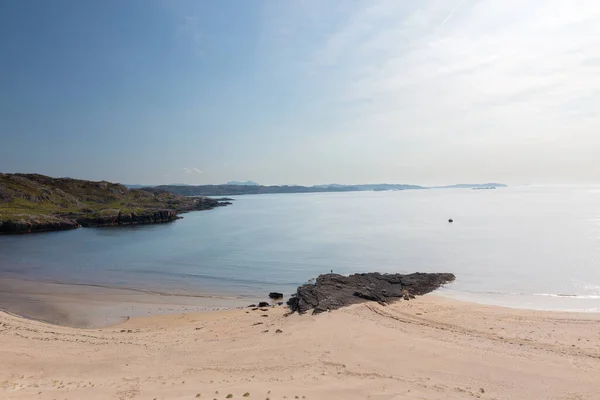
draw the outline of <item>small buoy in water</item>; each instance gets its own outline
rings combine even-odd
[[[453,219],[449,219],[448,221],[449,223],[453,223]]]

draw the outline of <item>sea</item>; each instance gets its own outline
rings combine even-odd
[[[109,228],[84,228],[76,230],[16,236],[0,236],[0,278],[131,289],[160,294],[228,296],[242,299],[263,296],[274,290],[290,295],[299,286],[324,273],[350,274],[364,272],[399,273],[424,272],[453,272],[457,280],[436,292],[443,296],[486,304],[532,309],[600,312],[600,186],[530,186],[500,187],[494,190],[447,189],[336,193],[248,195],[235,197],[234,205],[213,210],[187,213],[182,220],[166,224]]]

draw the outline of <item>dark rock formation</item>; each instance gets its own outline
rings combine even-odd
[[[262,308],[267,307],[268,307],[271,305],[267,302],[260,302],[259,304],[258,302],[258,307]]]
[[[269,298],[275,300],[282,299],[284,294],[276,292],[272,292],[270,293],[269,294]]]
[[[27,218],[4,221],[0,221],[0,233],[15,234],[33,233],[42,232],[76,229],[80,227],[78,223],[69,219],[59,218],[45,218],[43,219]]]
[[[375,301],[381,304],[386,304],[404,298],[408,299],[416,295],[424,295],[455,279],[454,274],[444,273],[416,273],[404,275],[398,274],[363,273],[346,276],[335,274],[328,274],[320,275],[316,280],[315,284],[306,284],[299,287],[296,293],[287,302],[292,312],[304,313],[311,310],[315,314],[336,309],[353,304],[369,301]]]
[[[85,227],[113,226],[124,225],[145,224],[149,224],[170,222],[176,220],[178,217],[176,212],[172,210],[157,210],[140,213],[125,213],[119,212],[115,215],[111,215],[94,217],[83,217],[76,219],[80,224]]]

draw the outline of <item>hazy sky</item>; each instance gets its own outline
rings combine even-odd
[[[0,3],[0,172],[28,172],[135,183],[213,183],[251,179],[265,184],[372,183],[384,182],[425,184],[494,181],[510,183],[567,183],[600,182],[600,1],[569,0],[329,1],[70,0],[5,0]]]

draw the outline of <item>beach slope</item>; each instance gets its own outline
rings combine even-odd
[[[0,312],[0,399],[223,399],[227,398],[272,399],[474,399],[600,399],[600,317],[596,314],[575,314],[517,310],[463,303],[434,296],[425,296],[415,300],[398,302],[389,306],[372,303],[358,304],[332,312],[315,315],[285,315],[286,308],[253,309],[135,318],[114,327],[91,330],[54,326]]]

